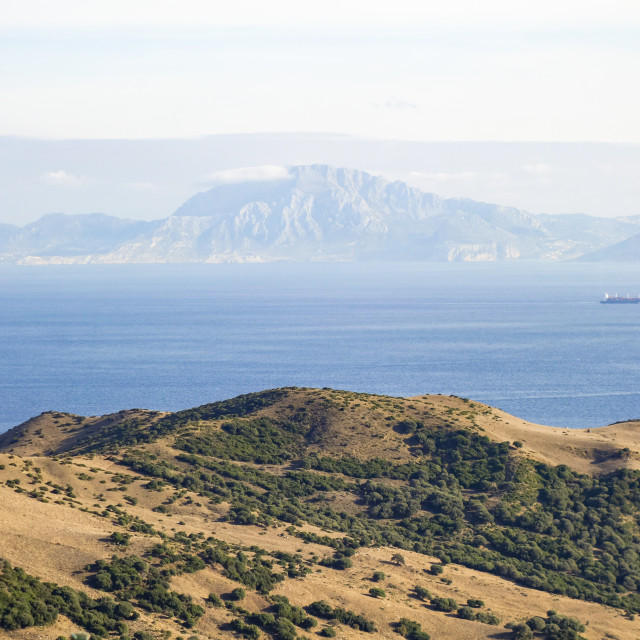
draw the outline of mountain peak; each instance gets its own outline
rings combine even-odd
[[[170,218],[149,223],[125,221],[96,214],[89,216],[50,216],[21,229],[0,228],[0,261],[26,263],[69,262],[260,262],[282,260],[310,261],[393,260],[432,261],[491,261],[507,259],[570,259],[622,241],[638,232],[638,220],[561,216],[535,216],[519,209],[463,199],[443,199],[400,181],[391,182],[366,171],[316,164],[283,167],[272,165],[225,171],[214,175],[215,186],[188,199]]]
[[[381,190],[389,183],[364,171],[333,167],[327,164],[287,166],[283,172],[274,172],[271,177],[248,175],[246,180],[238,181],[234,178],[227,182],[223,182],[206,191],[195,195],[174,212],[173,216],[215,216],[241,211],[243,207],[256,203],[264,203],[271,209],[281,210],[285,207],[290,206],[293,200],[315,198],[334,193],[334,199],[340,200],[358,198],[366,198],[371,189]]]

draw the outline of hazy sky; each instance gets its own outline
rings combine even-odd
[[[640,66],[640,3],[636,0],[529,0],[367,1],[236,0],[224,3],[207,0],[23,0],[3,3],[0,21],[0,134],[50,138],[133,138],[184,137],[241,132],[333,132],[383,139],[424,140],[480,140],[640,142],[638,70]]]
[[[210,185],[211,173],[246,166],[322,162],[374,171],[446,196],[461,196],[525,208],[535,213],[582,212],[605,216],[640,214],[640,0],[420,0],[236,0],[225,3],[199,0],[23,0],[3,3],[0,13],[0,222],[23,224],[52,211],[75,213],[97,211],[137,218],[159,218],[170,214],[184,199]],[[135,146],[124,142],[131,139],[165,141]],[[512,145],[487,145],[479,141],[501,141]],[[36,139],[61,142],[36,145]]]

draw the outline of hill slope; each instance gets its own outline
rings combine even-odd
[[[37,638],[44,633],[35,623],[49,622],[47,638],[84,628],[95,634],[160,638],[167,636],[313,638],[333,627],[343,638],[420,636],[400,619],[416,621],[433,638],[508,638],[525,632],[502,627],[540,616],[531,626],[545,626],[544,637],[637,638],[640,625],[624,612],[640,612],[639,530],[640,488],[638,422],[574,433],[530,424],[479,403],[445,395],[399,398],[317,389],[287,388],[252,394],[172,414],[128,410],[96,419],[47,412],[0,436],[0,556],[9,562],[0,572],[0,638]],[[561,616],[574,616],[589,626],[557,636],[556,627],[573,625]],[[32,582],[31,575],[54,584]]]
[[[582,261],[605,262],[638,262],[640,259],[640,233],[615,244],[593,252],[588,253],[580,257]]]

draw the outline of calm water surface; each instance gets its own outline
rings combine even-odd
[[[640,293],[640,266],[527,263],[523,264],[319,265],[125,265],[37,267],[0,266],[0,432],[50,408],[89,416],[133,407],[176,410],[253,391],[282,386],[329,387],[402,396],[430,393],[454,394],[489,403],[534,422],[569,427],[593,427],[640,416],[640,305],[599,305],[603,293]]]

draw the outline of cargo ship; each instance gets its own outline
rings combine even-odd
[[[628,295],[626,297],[617,295],[611,296],[605,293],[605,298],[599,302],[606,304],[636,304],[640,303],[640,297],[632,297]]]

